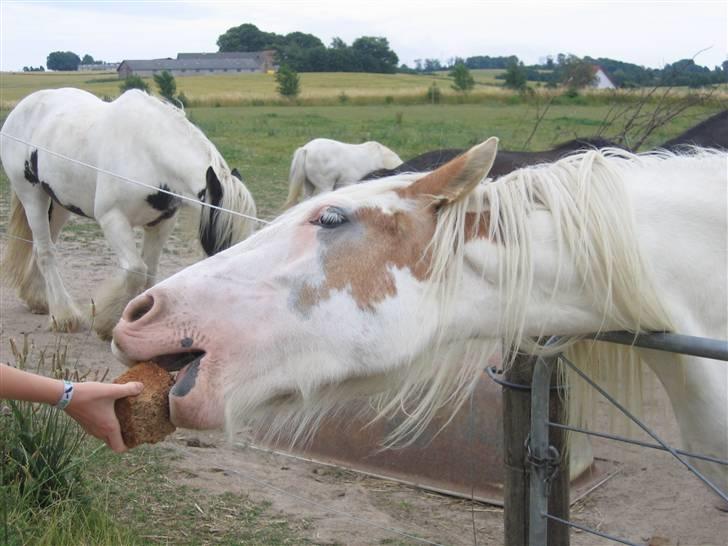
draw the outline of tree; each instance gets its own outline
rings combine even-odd
[[[454,82],[452,88],[461,93],[466,93],[474,87],[475,82],[469,70],[463,62],[458,62],[449,73],[449,76],[453,78]]]
[[[281,96],[291,99],[295,98],[300,92],[300,86],[299,77],[296,72],[286,65],[282,65],[278,71],[275,78],[278,85],[277,90]]]
[[[425,59],[424,64],[424,72],[433,72],[437,71],[442,70],[442,66],[439,60],[434,58],[432,59]]]
[[[81,60],[78,55],[70,51],[63,52],[59,51],[55,51],[48,55],[46,65],[49,70],[77,71]]]
[[[85,54],[82,59],[80,63],[82,65],[86,65],[95,64],[96,62],[92,56],[88,54]]]
[[[176,82],[174,76],[168,71],[164,70],[159,74],[154,74],[153,78],[158,88],[160,95],[169,101],[173,101],[176,91]]]
[[[283,38],[273,33],[269,33],[261,31],[255,25],[246,23],[229,29],[217,39],[217,43],[220,52],[243,51],[259,51],[276,45],[276,42],[280,42]]]
[[[320,47],[324,47],[323,42],[317,37],[314,35],[296,31],[298,32],[291,32],[285,36],[285,45],[290,47],[294,45],[304,49]]]
[[[374,37],[362,36],[354,41],[351,47],[354,51],[360,55],[364,70],[370,72],[395,73],[399,60],[398,56],[391,50],[387,39],[383,37]]]
[[[149,86],[140,76],[132,74],[125,79],[120,85],[120,91],[123,93],[128,90],[133,89],[139,89],[149,93]]]
[[[574,55],[570,55],[563,60],[564,61],[559,63],[561,75],[561,83],[565,85],[572,91],[591,85],[596,79],[596,75],[593,64],[579,58]]]
[[[527,86],[527,73],[523,62],[518,62],[520,63],[512,62],[508,67],[505,74],[504,83],[505,87],[522,92],[526,90]]]

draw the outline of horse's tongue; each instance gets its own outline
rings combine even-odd
[[[192,388],[194,387],[199,369],[200,362],[204,355],[200,355],[194,360],[179,371],[176,378],[175,383],[171,390],[170,394],[178,397],[182,397],[189,393]]]

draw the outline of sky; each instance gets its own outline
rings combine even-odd
[[[728,56],[728,0],[704,1],[587,0],[575,1],[536,1],[346,0],[193,1],[32,1],[0,0],[0,71],[21,70],[23,66],[45,65],[48,52],[69,51],[107,61],[175,57],[178,52],[217,52],[216,40],[226,29],[245,23],[255,24],[260,30],[282,34],[297,31],[314,34],[328,45],[335,36],[350,44],[359,36],[384,36],[403,62],[413,67],[415,59],[436,58],[443,62],[454,57],[516,55],[528,65],[561,52],[580,56],[607,57],[654,68],[680,59],[695,57],[695,63],[710,67],[721,64]]]

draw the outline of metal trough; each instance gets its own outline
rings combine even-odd
[[[503,502],[503,428],[501,387],[483,373],[474,392],[472,404],[466,403],[447,426],[441,430],[451,413],[446,410],[441,411],[422,435],[412,444],[403,448],[382,450],[382,442],[401,421],[402,417],[367,425],[368,420],[361,415],[365,402],[354,403],[334,417],[325,419],[320,429],[310,443],[304,447],[291,449],[287,443],[267,444],[266,447],[306,459],[397,481],[429,490],[465,498],[470,498],[502,506]],[[571,501],[575,502],[612,475],[617,465],[609,461],[598,460],[572,482]],[[530,396],[530,391],[523,391],[523,396]]]

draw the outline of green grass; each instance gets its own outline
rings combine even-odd
[[[245,495],[233,491],[221,494],[212,494],[181,484],[184,474],[173,467],[174,451],[158,447],[143,446],[120,456],[105,450],[96,458],[88,474],[93,476],[91,486],[105,491],[103,497],[99,499],[120,527],[127,529],[137,537],[137,543],[150,544],[162,543],[177,544],[242,544],[271,545],[312,544],[304,535],[309,526],[308,522],[277,513],[271,509],[270,503],[253,501]]]
[[[353,143],[376,140],[395,150],[402,158],[406,159],[430,150],[449,147],[468,147],[494,135],[500,137],[502,149],[520,150],[531,132],[536,114],[536,104],[527,102],[486,104],[389,106],[270,107],[193,108],[188,110],[188,117],[200,127],[216,145],[231,166],[237,166],[257,203],[261,216],[270,217],[276,215],[285,199],[290,161],[294,150],[313,138],[324,137]],[[562,105],[552,106],[531,142],[531,149],[546,149],[561,141],[593,135],[609,109],[608,105]],[[646,143],[647,150],[678,134],[714,112],[715,108],[694,108],[672,123],[656,132]]]

